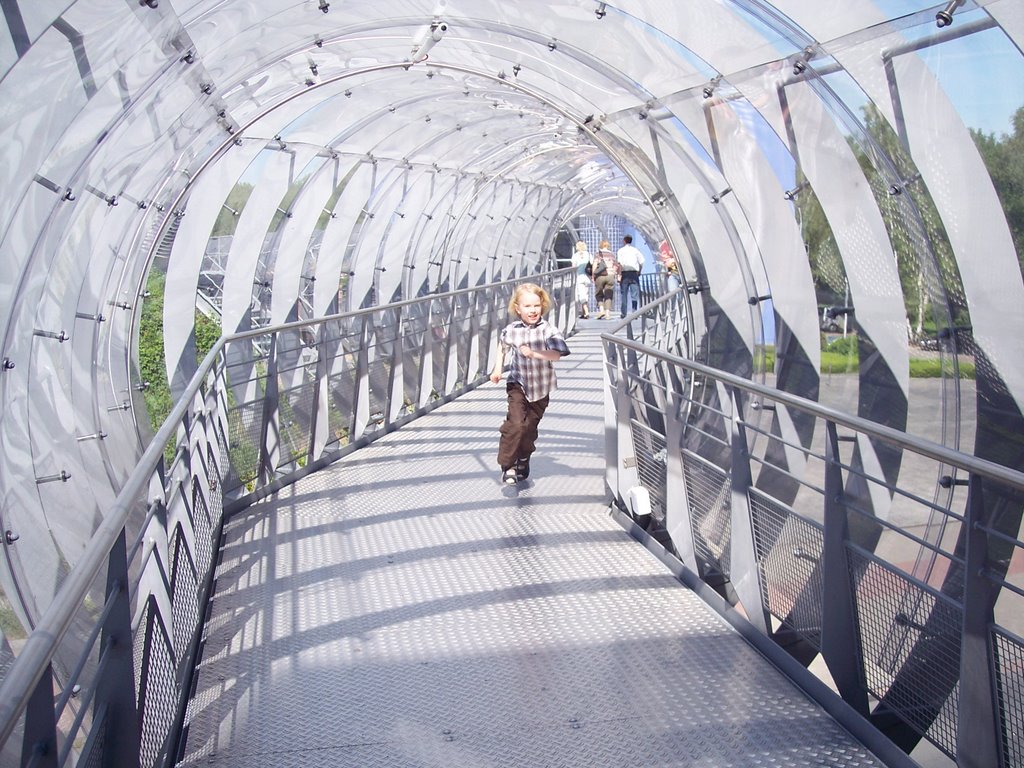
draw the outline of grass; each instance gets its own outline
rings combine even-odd
[[[821,356],[820,372],[824,374],[834,374],[857,373],[859,365],[859,359],[855,336],[835,341],[822,349]],[[938,357],[910,358],[909,365],[909,378],[941,378],[943,374],[942,362]],[[958,364],[959,379],[975,379],[976,370],[973,362],[962,360]],[[774,370],[776,359],[774,346],[768,345],[765,349],[765,370],[770,371]]]
[[[936,359],[912,358],[909,363],[910,375],[911,378],[937,378],[941,377],[943,372],[940,360]],[[976,374],[976,369],[974,363],[964,361],[960,361],[958,367],[960,379],[974,379]]]
[[[859,363],[857,353],[851,354],[844,352],[838,352],[826,350],[822,350],[821,355],[821,362],[820,369],[822,373],[830,373],[834,374],[851,373],[857,372]]]
[[[17,640],[24,639],[27,635],[24,628],[11,607],[7,602],[5,597],[0,593],[0,634],[8,640]]]

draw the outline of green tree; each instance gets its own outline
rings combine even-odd
[[[959,272],[945,229],[926,185],[912,181],[900,185],[900,194],[891,194],[889,181],[885,179],[880,169],[880,162],[890,162],[902,180],[917,180],[920,176],[902,141],[875,105],[868,105],[863,110],[864,126],[874,142],[874,147],[856,147],[862,166],[874,192],[896,258],[907,317],[916,336],[935,331],[936,326],[946,326],[952,314],[953,323],[969,323]],[[882,152],[885,158],[872,158],[868,152]],[[916,208],[916,214],[906,204],[906,200],[911,200]]]
[[[152,430],[157,431],[170,412],[173,404],[167,377],[164,349],[163,320],[166,275],[158,270],[152,270],[147,281],[148,296],[142,306],[139,337],[139,363],[141,380],[149,383],[144,393],[144,399]],[[194,329],[197,363],[201,362],[221,335],[220,325],[217,319],[205,315],[197,310],[194,316]]]
[[[146,288],[148,295],[143,304],[140,318],[139,343],[139,359],[140,375],[143,382],[148,382],[148,387],[144,392],[144,398],[151,425],[154,432],[159,428],[171,410],[172,404],[166,372],[163,331],[163,315],[166,275],[155,268],[149,275]]]
[[[972,129],[972,136],[986,165],[1006,217],[1021,268],[1024,272],[1024,107],[1020,107],[1014,114],[1011,121],[1013,132],[997,139],[994,134],[987,134]]]
[[[246,183],[237,183],[228,196],[215,222],[211,233],[212,237],[233,235],[237,225],[238,217],[245,206],[254,188],[252,184]]]
[[[809,262],[818,302],[822,304],[832,304],[839,303],[846,293],[846,275],[831,228],[818,198],[811,189],[806,187],[806,180],[801,175],[797,180],[802,188],[800,193],[793,198]]]
[[[215,318],[208,316],[197,310],[195,316],[195,326],[194,330],[197,364],[202,361],[221,335],[221,327],[219,321]]]
[[[287,216],[286,212],[290,211],[298,195],[302,190],[308,179],[308,174],[294,181],[289,187],[271,221],[269,231],[273,232],[277,232],[283,224]]]

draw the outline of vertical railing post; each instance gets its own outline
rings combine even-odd
[[[227,374],[226,355],[226,350],[222,349],[214,363],[213,372],[212,388],[208,394],[215,416],[215,430],[219,449],[218,454],[218,465],[222,460],[220,456],[221,450],[226,458],[227,466],[218,466],[219,473],[218,482],[232,476],[233,472],[230,454],[229,423],[229,383]]]
[[[612,438],[615,442],[614,456],[615,460],[615,483],[612,487],[613,496],[625,509],[630,509],[628,498],[630,488],[640,484],[636,464],[636,453],[633,441],[631,389],[633,385],[629,374],[638,370],[638,364],[634,350],[619,350],[618,381],[614,391],[616,419]]]
[[[433,315],[433,299],[427,306],[426,315],[422,330],[422,337],[420,353],[420,381],[417,399],[417,407],[422,408],[430,403],[434,386],[433,358],[435,345],[433,337],[431,322]]]
[[[360,325],[359,346],[356,352],[356,368],[354,372],[353,419],[350,433],[352,442],[362,437],[368,425],[370,413],[369,348],[371,333],[370,324],[373,320],[368,313],[360,317],[358,321]]]
[[[478,310],[477,294],[471,294],[467,299],[469,309],[469,328],[467,341],[468,351],[465,379],[466,384],[474,381],[484,372],[485,366],[481,364],[481,357],[480,334],[483,321],[483,316]]]
[[[25,714],[21,767],[31,765],[37,768],[58,768],[58,751],[56,738],[55,707],[53,692],[53,682],[52,665],[48,664],[36,685],[28,702]]]
[[[862,715],[868,716],[868,698],[863,676],[854,612],[854,602],[846,547],[849,529],[846,509],[843,503],[843,481],[836,423],[829,421],[826,425],[824,496],[824,529],[821,570],[823,584],[821,653],[842,698]]]
[[[559,283],[558,322],[559,328],[567,338],[574,331],[577,324],[577,303],[575,299],[577,278],[576,272],[574,271],[568,276],[557,276],[552,279]]]
[[[454,340],[458,347],[459,351],[454,372],[456,385],[456,389],[460,389],[468,384],[473,380],[472,358],[473,343],[473,314],[471,310],[471,303],[466,295],[461,295],[453,299],[453,308],[452,327],[455,332]],[[469,317],[462,316],[464,310]]]
[[[500,334],[505,325],[505,308],[501,300],[505,297],[495,288],[487,288],[485,295],[485,303],[488,316],[488,334],[482,356],[485,361],[483,368],[484,374],[489,374],[496,361],[497,355],[497,345]]]
[[[105,732],[101,765],[110,768],[129,768],[140,766],[140,737],[141,727],[135,699],[136,688],[125,532],[123,528],[109,553],[106,586],[107,599],[114,603],[103,628],[100,646],[103,670],[97,681],[94,705],[94,717],[103,719]]]
[[[391,346],[391,358],[389,367],[388,400],[383,409],[386,419],[385,424],[390,425],[403,415],[405,386],[404,381],[404,343],[405,315],[406,311],[403,306],[397,310],[397,317],[394,330],[394,336]]]
[[[768,634],[769,623],[762,597],[748,492],[752,482],[746,433],[742,415],[741,393],[730,387],[729,392],[732,414],[730,419],[731,453],[731,511],[730,580],[750,623],[763,633]]]
[[[272,332],[269,343],[261,423],[259,468],[258,475],[264,484],[272,481],[276,472],[276,459],[279,454],[281,438],[280,431],[280,412],[278,378],[277,347],[278,335]]]
[[[619,449],[617,429],[617,419],[619,399],[619,388],[624,375],[623,366],[620,361],[621,351],[618,346],[610,342],[602,342],[602,376],[604,383],[603,389],[605,402],[604,415],[604,434],[606,463],[605,472],[605,484],[612,497],[617,494],[618,484]],[[613,380],[620,383],[613,385]]]
[[[328,441],[330,404],[329,395],[329,366],[326,337],[327,323],[322,323],[316,326],[316,343],[315,347],[317,354],[312,400],[312,413],[309,438],[308,461],[313,462],[318,458],[326,446]]]
[[[445,359],[444,396],[450,395],[458,386],[460,382],[458,371],[458,363],[462,352],[460,335],[457,325],[457,316],[458,302],[456,297],[449,297],[446,301],[446,312],[447,326]]]
[[[960,664],[960,683],[957,740],[957,765],[966,768],[984,768],[1000,765],[1001,740],[996,704],[996,682],[992,655],[991,626],[994,622],[994,606],[1000,590],[989,576],[989,543],[986,530],[991,523],[989,510],[985,506],[982,478],[972,474],[969,481],[965,526],[966,538],[963,597],[963,619]]]
[[[686,490],[683,445],[684,422],[687,411],[682,396],[676,393],[672,387],[666,387],[666,411],[665,418],[666,440],[666,514],[665,527],[684,566],[696,576],[700,575],[695,548],[688,495]],[[670,376],[666,370],[666,380]]]

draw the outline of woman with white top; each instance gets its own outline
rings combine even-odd
[[[587,265],[591,262],[591,257],[584,242],[579,240],[576,244],[571,264],[576,268],[577,273],[576,284],[576,298],[578,306],[578,316],[584,319],[589,318],[590,289],[592,282],[590,277],[587,273]]]

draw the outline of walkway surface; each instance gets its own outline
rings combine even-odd
[[[226,531],[181,765],[280,768],[284,766],[490,768],[497,766],[599,768],[606,766],[872,766],[880,763],[770,665],[610,517],[603,489],[603,409],[599,338],[587,330],[569,340],[574,354],[559,363],[559,387],[544,418],[530,482],[515,496],[504,495],[494,458],[504,407],[504,387],[487,384],[231,518]]]

